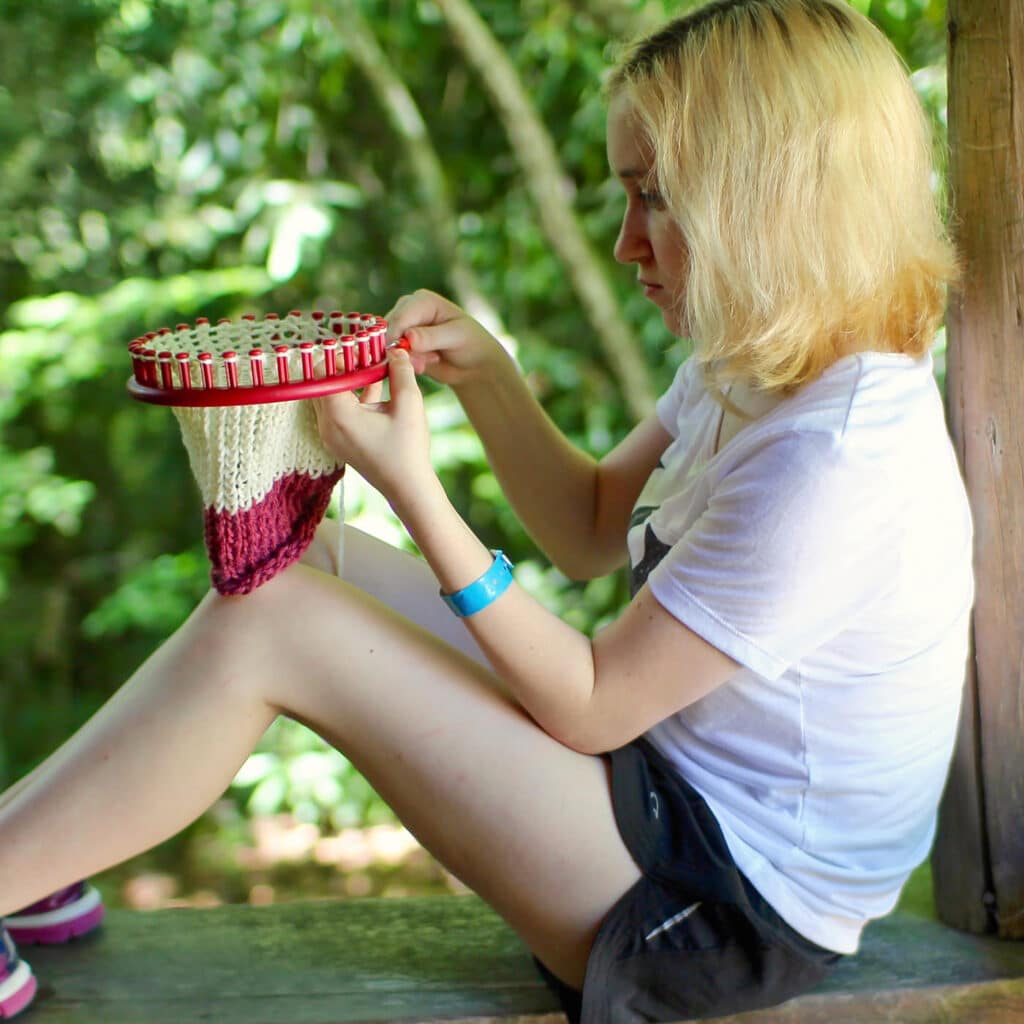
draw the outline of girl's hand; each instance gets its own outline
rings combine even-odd
[[[358,397],[352,392],[344,392],[313,400],[321,440],[338,462],[351,465],[397,509],[426,482],[435,480],[429,456],[429,435],[423,402],[409,355],[403,349],[393,348],[388,351],[388,376],[390,387],[390,401],[381,402],[382,384],[371,385]]]
[[[502,352],[500,345],[486,329],[456,305],[433,292],[423,289],[399,299],[387,316],[389,341],[396,341],[404,336],[409,341],[413,367],[417,373],[423,373],[442,383],[456,387],[479,375],[489,362]]]

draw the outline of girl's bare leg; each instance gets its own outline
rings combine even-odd
[[[340,576],[485,665],[486,659],[473,638],[461,625],[439,598],[437,580],[424,560],[334,519],[326,519],[320,523],[314,540],[301,559],[306,565],[337,576],[338,531],[345,529],[346,568]],[[39,765],[0,794],[0,810],[41,773],[50,769],[57,758],[57,753],[50,760]]]
[[[26,787],[39,775],[44,771],[45,767],[45,763],[38,765],[31,771],[13,784],[0,795],[0,809],[4,806]]]
[[[351,586],[300,564],[245,598],[207,597],[188,621],[77,734],[0,811],[0,916],[79,878],[117,863],[181,830],[220,795],[275,715],[283,712],[308,724],[349,756],[429,851],[496,908],[545,962],[569,983],[580,985],[592,938],[607,910],[639,876],[613,821],[605,762],[570,750],[548,736],[500,691],[486,667]]]
[[[425,560],[391,545],[351,526],[343,525],[334,519],[325,519],[319,526],[313,543],[303,558],[304,562],[347,581],[475,659],[482,664],[487,664],[485,656],[472,636],[440,599],[438,582]],[[344,566],[339,574],[337,562],[339,529],[344,529]]]

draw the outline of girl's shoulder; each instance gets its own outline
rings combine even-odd
[[[948,440],[941,397],[930,356],[918,359],[892,353],[864,352],[841,358],[816,379],[782,402],[756,425],[767,436],[794,433],[806,435],[828,435],[834,445],[854,451],[879,446],[884,450],[893,450],[894,439],[900,439],[899,448],[905,449],[915,439],[944,443]]]

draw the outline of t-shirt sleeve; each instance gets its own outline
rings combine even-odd
[[[886,565],[887,510],[882,507],[884,488],[872,484],[870,463],[848,452],[832,434],[793,433],[769,440],[726,471],[715,486],[706,509],[652,571],[647,581],[657,601],[679,620],[743,666],[771,679],[842,630],[880,587],[892,565]]]
[[[668,390],[656,401],[656,413],[661,423],[673,437],[679,437],[679,418],[684,405],[694,397],[694,377],[700,374],[699,366],[694,358],[690,357],[683,362],[678,369]]]

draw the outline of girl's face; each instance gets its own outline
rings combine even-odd
[[[607,150],[610,168],[625,188],[627,204],[619,234],[613,252],[616,259],[623,264],[634,263],[638,266],[638,284],[644,288],[645,295],[661,310],[665,324],[676,335],[688,334],[684,308],[684,299],[689,267],[689,251],[680,228],[657,191],[653,166],[654,154],[628,99],[620,93],[611,100],[607,117]]]

